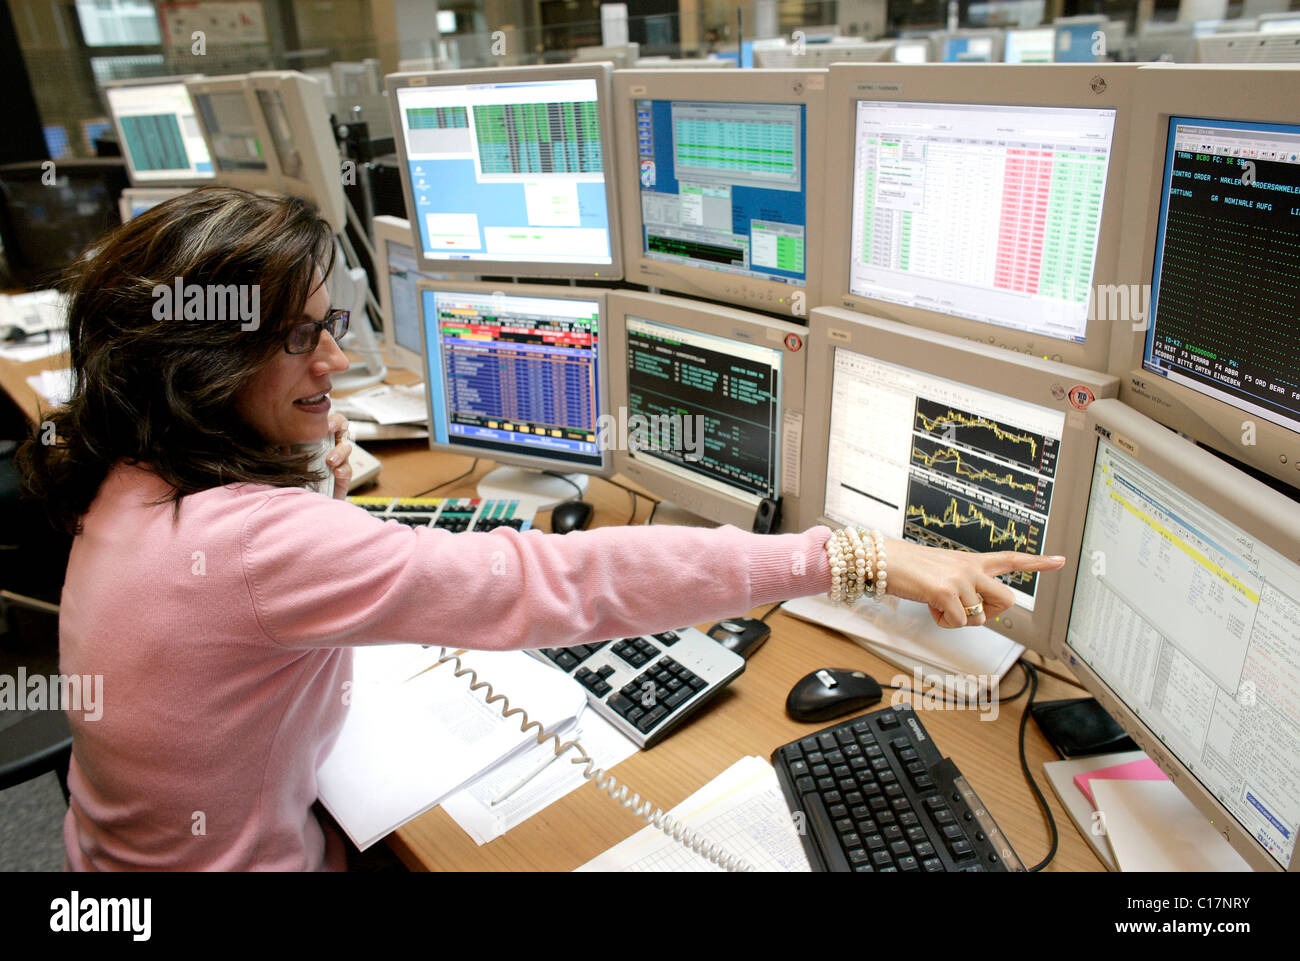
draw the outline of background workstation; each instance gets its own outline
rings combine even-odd
[[[111,197],[111,216],[127,217],[200,182],[226,182],[313,198],[337,231],[344,264],[330,293],[357,316],[351,384],[426,382],[428,440],[374,442],[383,467],[361,506],[395,516],[391,498],[475,496],[512,503],[523,525],[543,526],[572,483],[594,507],[593,525],[675,521],[798,530],[817,522],[858,523],[935,545],[1066,554],[1065,573],[1014,583],[1018,605],[991,627],[1079,681],[1043,677],[1039,698],[1094,693],[1253,867],[1283,869],[1292,861],[1297,813],[1276,791],[1300,762],[1285,732],[1299,721],[1276,679],[1295,676],[1298,639],[1283,626],[1299,580],[1294,505],[1300,474],[1294,317],[1295,250],[1300,88],[1296,67],[1213,64],[1276,56],[1286,17],[1168,17],[1062,16],[1043,26],[1025,4],[982,4],[945,30],[863,30],[861,40],[801,29],[784,37],[722,37],[696,62],[648,63],[611,17],[603,42],[549,67],[557,52],[478,59],[460,36],[388,70],[382,61],[216,75],[207,65],[101,85],[124,164],[68,164],[69,190]],[[770,619],[776,639],[696,713],[665,718],[666,737],[619,765],[618,776],[668,809],[746,753],[764,756],[825,726],[793,721],[780,708],[794,681],[820,667],[849,663],[883,680],[906,673],[826,628],[777,611]],[[482,848],[437,809],[400,828],[389,841],[410,867],[573,869],[629,835],[638,823],[587,785]],[[1018,706],[983,724],[970,712],[922,712],[921,721],[965,775],[1027,865],[1047,851],[1045,821],[1017,768]],[[594,436],[599,414],[707,414],[706,455],[696,463],[665,450],[603,449]],[[1096,554],[1141,557],[1123,576],[1173,570],[1178,585],[1151,580],[1149,602],[1116,594]],[[1051,869],[1098,870],[1103,864],[1049,791],[1062,839]],[[40,421],[28,376],[63,364],[58,356],[0,365],[0,380],[33,424]],[[465,388],[487,359],[523,365],[492,402]],[[1268,729],[1231,714],[1247,680],[1273,711]],[[1244,654],[1237,663],[1204,664],[1199,651],[1223,630]],[[13,170],[12,207],[29,216],[40,180]],[[1200,615],[1202,637],[1160,637],[1159,604],[1177,604],[1171,634]],[[1189,67],[1137,64],[1143,45],[1162,43]],[[1033,724],[1025,748],[1033,771],[1056,756]],[[522,360],[531,352],[577,377],[558,386]],[[1246,775],[1241,752],[1279,756],[1282,770]],[[563,414],[528,400],[528,388],[564,397]],[[446,527],[446,503],[405,515]],[[1228,54],[1208,42],[1221,27],[1241,42]],[[5,249],[22,251],[22,221],[11,218]],[[1137,679],[1147,669],[1162,679],[1159,697]],[[1208,699],[1216,711],[1191,718],[1187,704]],[[1237,310],[1253,325],[1208,324]],[[1205,305],[1201,271],[1222,300]],[[1206,236],[1237,251],[1227,265]],[[38,256],[22,282],[40,287]],[[1223,184],[1209,200],[1197,182]]]

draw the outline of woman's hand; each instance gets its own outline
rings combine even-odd
[[[885,542],[887,565],[887,593],[902,598],[926,603],[937,625],[947,628],[981,625],[1013,606],[1013,591],[995,577],[1002,574],[1018,571],[1053,571],[1065,563],[1065,557],[1051,557],[1012,552],[977,553],[934,548],[891,538]],[[983,611],[969,616],[966,610],[982,603]]]
[[[328,420],[330,432],[336,443],[331,453],[327,455],[326,462],[328,467],[332,469],[334,481],[334,499],[346,500],[352,476],[349,458],[353,445],[346,439],[349,426],[347,419],[340,413],[331,413]]]

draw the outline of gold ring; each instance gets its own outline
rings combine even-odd
[[[982,614],[984,610],[981,596],[981,599],[971,606],[965,608],[966,615],[972,617]]]

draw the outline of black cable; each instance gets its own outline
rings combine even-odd
[[[630,488],[625,488],[630,496],[632,503],[632,509],[628,519],[625,524],[625,526],[632,525],[634,521],[638,507],[637,494]]]
[[[771,614],[775,612],[778,608],[782,607],[785,601],[782,601],[775,604],[766,611],[760,618],[761,622],[766,622]]]
[[[556,471],[548,470],[544,470],[542,473],[565,481],[577,491],[577,499],[580,503],[583,499],[583,489],[575,482],[571,478],[564,474]]]
[[[648,526],[653,524],[653,519],[657,510],[657,508],[661,502],[656,500],[650,514],[645,523]]]
[[[422,497],[449,485],[471,474],[476,470],[479,459],[476,457],[468,470],[461,474],[420,493],[412,496],[417,497]]]
[[[1020,661],[1032,682],[1027,704],[1022,714],[1019,732],[1019,757],[1023,773],[1043,811],[1048,824],[1051,837],[1050,849],[1042,861],[1026,870],[1031,873],[1040,871],[1050,863],[1057,852],[1059,835],[1055,821],[1049,806],[1034,778],[1028,765],[1025,748],[1025,731],[1037,689],[1037,669],[1022,658]]]

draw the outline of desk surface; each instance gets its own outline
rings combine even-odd
[[[785,695],[798,679],[817,668],[832,666],[862,669],[884,683],[903,672],[835,633],[779,612],[771,616],[772,637],[733,684],[662,742],[611,769],[617,780],[668,811],[746,754],[768,758],[776,747],[827,725],[795,723],[784,714]],[[424,870],[572,870],[639,830],[645,823],[586,784],[487,846],[479,846],[439,807],[391,834],[387,841],[410,868]],[[942,752],[956,761],[1027,865],[1040,861],[1050,840],[1042,814],[1020,770],[1017,747],[1019,723],[1026,699],[1022,697],[1002,707],[995,721],[983,721],[975,711],[929,710],[921,718]],[[416,494],[456,478],[475,463],[470,457],[430,452],[422,440],[367,445],[385,464],[377,485],[366,492],[390,497]],[[1050,805],[1060,832],[1060,850],[1047,870],[1093,871],[1105,870],[1048,786],[1041,764],[1058,758],[1035,724],[1026,727],[1026,750],[1029,763]],[[37,398],[25,378],[43,369],[65,366],[64,356],[21,365],[0,359],[0,384],[32,421],[37,419]],[[592,527],[626,524],[632,511],[632,496],[618,487],[593,478],[586,496],[594,508]],[[473,472],[436,492],[447,497],[472,495],[477,481],[495,465],[481,458]],[[1082,690],[1043,674],[1037,695],[1043,699],[1081,696]],[[638,497],[634,522],[643,523],[650,513],[650,502]],[[1022,670],[1014,668],[1004,689],[1009,693],[1020,688]],[[549,514],[538,517],[538,525],[548,530]],[[397,371],[393,379],[402,383],[411,378]],[[1051,669],[1065,672],[1055,661]]]

